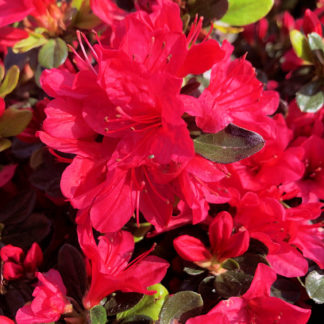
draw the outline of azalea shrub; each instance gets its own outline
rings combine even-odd
[[[41,323],[100,324],[110,323],[185,324],[292,324],[321,323],[319,316],[324,299],[324,232],[323,228],[324,174],[324,1],[221,0],[0,0],[0,262],[0,323],[34,324]]]

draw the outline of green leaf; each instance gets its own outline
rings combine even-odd
[[[28,37],[16,43],[13,48],[13,52],[17,54],[18,53],[23,53],[35,48],[39,47],[47,43],[48,41],[41,33],[31,32],[30,32]]]
[[[226,272],[215,277],[214,286],[217,292],[221,297],[225,298],[229,298],[232,296],[239,296],[245,293],[248,289],[254,276],[245,273],[242,271],[234,271],[230,270]]]
[[[65,62],[66,59],[68,55],[68,49],[66,43],[60,38],[54,38],[56,39],[51,39],[44,45],[43,45],[38,54],[38,58],[39,62],[40,65],[46,68],[54,68],[58,67]]]
[[[228,0],[229,4],[229,7],[226,13],[220,21],[236,26],[242,26],[250,24],[255,22],[259,20],[265,16],[271,9],[273,5],[274,1],[272,0]]]
[[[204,22],[203,20],[204,26],[205,26],[209,25],[211,20],[213,19],[217,19],[218,20],[224,16],[228,9],[228,0],[192,0],[188,1],[188,7],[191,17],[195,17],[196,13],[197,14],[204,17]]]
[[[300,296],[300,290],[299,286],[294,283],[296,282],[294,282],[288,278],[278,278],[273,284],[271,287],[271,296],[277,297],[284,300],[285,301],[293,304],[299,300]]]
[[[117,315],[117,319],[123,319],[131,316],[140,315],[144,315],[149,317],[154,320],[158,320],[160,311],[165,299],[168,294],[167,289],[161,284],[156,284],[148,288],[148,290],[154,290],[157,292],[153,295],[144,295],[142,299],[132,308],[118,314]]]
[[[313,57],[307,39],[304,34],[303,34],[299,31],[295,29],[290,31],[290,40],[295,53],[300,58],[306,61],[311,62],[313,61]]]
[[[153,324],[153,320],[149,317],[144,315],[136,315],[129,317],[123,320],[120,324]]]
[[[10,67],[10,68],[7,72],[3,81],[0,87],[0,97],[4,98],[5,96],[13,91],[17,85],[19,78],[20,71],[18,67],[19,66],[14,65]]]
[[[209,160],[220,163],[232,163],[248,157],[256,153],[264,147],[264,140],[259,134],[236,126],[232,124],[230,124],[223,130],[215,134],[204,134],[198,137],[194,141],[195,152]]]
[[[319,304],[323,304],[324,302],[324,274],[321,274],[315,270],[314,270],[307,275],[305,282],[306,290],[310,298]]]
[[[181,291],[167,298],[162,308],[160,315],[159,324],[170,324],[176,322],[177,320],[183,324],[189,318],[200,314],[203,306],[203,301],[201,295],[192,291]]]
[[[314,32],[309,34],[308,35],[308,43],[311,50],[320,50],[324,52],[324,45],[322,37],[318,34]]]
[[[0,152],[4,151],[5,150],[11,146],[11,141],[5,138],[0,138]]]
[[[107,321],[107,316],[106,311],[104,307],[100,305],[97,305],[90,309],[90,316],[91,324],[105,324]]]
[[[4,65],[0,63],[0,82],[3,80],[5,73]]]
[[[0,137],[8,137],[15,136],[19,134],[24,130],[31,120],[32,118],[32,113],[30,110],[24,109],[18,109],[10,107],[9,108],[5,110],[3,114],[0,118]]]
[[[324,95],[322,89],[322,83],[318,81],[314,81],[307,84],[302,87],[296,94],[296,100],[297,104],[302,112],[314,113],[318,111],[323,106],[324,102]]]
[[[74,8],[78,9],[78,10],[80,9],[82,4],[84,1],[85,0],[72,0],[71,7]]]
[[[134,292],[126,292],[116,291],[108,296],[104,306],[107,312],[107,316],[112,316],[125,311],[133,307],[143,298],[143,294],[138,293]]]

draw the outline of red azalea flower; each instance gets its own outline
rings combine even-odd
[[[286,221],[286,216],[285,209],[279,201],[271,197],[260,196],[251,192],[247,192],[241,199],[236,206],[237,210],[234,220],[237,228],[242,227],[248,231],[251,237],[260,241],[266,245],[269,251],[267,257],[271,265],[278,274],[289,277],[293,277],[305,275],[308,269],[308,264],[304,257],[294,246],[289,243],[290,236],[289,229],[289,225]]]
[[[151,250],[141,255],[129,263],[134,247],[134,240],[131,234],[125,231],[121,231],[100,236],[98,246],[94,240],[90,223],[78,226],[79,241],[83,251],[91,263],[91,282],[89,290],[83,300],[84,307],[88,309],[100,303],[102,299],[117,290],[128,292],[137,292],[147,294],[151,294],[155,292],[147,290],[147,287],[152,285],[161,281],[165,274],[169,265],[165,260],[155,256],[148,256]],[[80,213],[87,213],[87,211],[83,211]]]
[[[211,247],[210,249],[206,248],[200,240],[194,237],[186,235],[183,235],[176,238],[173,243],[177,252],[183,259],[194,262],[201,267],[206,268],[216,275],[223,271],[221,268],[221,263],[227,259],[230,258],[236,257],[243,254],[248,249],[249,243],[249,235],[247,231],[244,231],[232,234],[233,226],[233,220],[231,215],[226,212],[221,212],[213,220],[209,227],[209,238]]]
[[[5,316],[1,316],[0,314],[0,322],[4,324],[15,324],[14,321]]]
[[[115,21],[123,19],[128,13],[122,9],[118,7],[118,6],[114,0],[91,0],[90,2],[91,8],[96,16],[98,17],[109,26],[113,24]]]
[[[230,176],[223,181],[225,186],[231,186],[237,188],[243,188],[244,190],[257,191],[264,190],[273,185],[287,184],[300,179],[304,172],[304,166],[302,162],[304,151],[302,147],[288,147],[289,143],[292,138],[292,134],[291,130],[287,128],[284,118],[280,115],[276,115],[273,119],[268,119],[268,128],[270,129],[271,137],[265,135],[266,142],[265,147],[259,152],[248,158],[238,162],[231,164],[228,168]]]
[[[192,211],[192,223],[196,224],[207,218],[209,207],[209,203],[218,204],[228,202],[230,198],[229,192],[218,183],[221,179],[225,178],[227,170],[224,166],[217,165],[217,164],[207,160],[200,156],[196,155],[193,159],[188,162],[183,170],[173,181],[174,189],[178,196],[189,206]]]
[[[212,324],[211,320],[221,318],[219,314],[223,314],[226,317],[228,321],[224,320],[224,323],[236,324],[240,323],[271,324],[275,323],[282,324],[292,323],[301,324],[306,324],[311,314],[311,310],[301,308],[286,302],[278,298],[270,296],[270,290],[271,286],[276,279],[276,275],[274,271],[264,264],[260,263],[257,269],[251,285],[248,291],[240,297],[232,297],[227,300],[220,301],[207,315],[197,317],[196,320],[188,323],[200,323],[206,319]]]
[[[17,0],[13,1],[7,0],[0,0],[0,27],[2,27],[21,20],[28,15],[34,10],[33,3],[32,5],[33,0]]]
[[[262,83],[257,80],[254,70],[249,62],[244,59],[237,59],[231,62],[230,55],[233,49],[229,43],[224,41],[222,48],[227,54],[220,62],[213,64],[211,75],[210,84],[203,92],[200,96],[197,105],[187,112],[196,117],[197,126],[206,132],[214,133],[221,130],[231,123],[250,129],[247,125],[253,125],[258,117],[272,114],[276,108],[278,103],[278,95],[274,92],[264,92]]]
[[[321,138],[315,135],[313,135],[308,138],[304,140],[301,138],[302,143],[297,139],[295,144],[301,143],[299,144],[305,151],[305,153],[303,161],[305,165],[305,171],[303,175],[302,179],[296,182],[297,187],[300,189],[301,195],[304,201],[307,201],[312,193],[319,199],[324,199],[324,150],[318,149],[324,145],[324,139]]]
[[[21,278],[25,275],[30,276],[34,276],[34,274],[37,269],[41,264],[43,260],[43,255],[41,249],[37,243],[33,243],[25,257],[23,251],[21,248],[10,245],[10,244],[3,247],[0,251],[0,257],[4,263],[3,268],[3,275],[6,280],[13,280]]]
[[[310,33],[314,32],[321,36],[322,36],[322,25],[319,19],[318,18],[311,10],[307,9],[306,9],[304,18],[303,19],[303,23],[302,25],[304,33],[307,35]]]
[[[36,275],[39,281],[33,293],[34,298],[32,302],[24,306],[17,311],[16,318],[17,324],[32,324],[53,322],[59,320],[62,314],[69,313],[72,311],[72,305],[66,298],[66,290],[61,277],[58,271],[52,269],[48,272],[43,274],[38,272]]]

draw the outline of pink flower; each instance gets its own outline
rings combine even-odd
[[[249,235],[247,231],[239,232],[232,235],[233,225],[233,220],[231,215],[226,212],[220,212],[213,220],[209,227],[209,238],[211,247],[210,249],[206,248],[200,240],[192,236],[184,235],[177,237],[174,241],[174,246],[177,252],[183,259],[194,262],[201,267],[206,268],[217,275],[221,270],[221,263],[227,259],[230,258],[236,257],[242,254],[248,249],[249,243]]]
[[[62,314],[68,313],[72,311],[72,304],[65,298],[66,290],[61,277],[58,271],[51,269],[50,271],[44,274],[38,272],[36,275],[39,281],[33,293],[34,299],[31,303],[24,306],[17,311],[16,318],[17,324],[32,324],[52,322],[59,320]]]
[[[206,323],[212,323],[211,320],[221,318],[221,314],[227,318],[223,323],[236,324],[240,323],[271,324],[275,323],[280,324],[294,323],[297,324],[306,324],[311,314],[311,310],[301,308],[286,302],[278,298],[270,296],[270,290],[271,286],[276,279],[276,274],[271,268],[261,263],[260,262],[251,285],[248,291],[240,297],[231,297],[230,299],[221,301],[206,315],[200,316],[188,321],[189,324],[198,323],[205,323],[205,319],[209,321]]]

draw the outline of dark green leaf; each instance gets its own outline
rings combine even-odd
[[[120,323],[122,324],[127,324],[125,323],[132,324],[153,324],[153,320],[149,317],[144,315],[137,315],[126,318]]]
[[[248,274],[253,275],[255,275],[254,274],[259,263],[261,263],[268,264],[266,259],[264,255],[252,253],[247,252],[247,253],[235,258],[235,260],[239,263],[240,267],[241,270]]]
[[[48,234],[50,230],[50,222],[48,218],[44,214],[36,213],[32,213],[25,221],[18,224],[6,226],[5,227],[2,233],[2,242],[6,244],[10,244],[18,246],[24,249],[28,249],[33,242],[39,242],[43,240]]]
[[[240,296],[245,293],[248,289],[252,281],[253,277],[252,275],[247,274],[242,271],[228,271],[224,273],[216,276],[214,283],[215,288],[217,293],[224,298],[229,298],[232,296]]]
[[[42,46],[38,54],[38,58],[39,62],[40,65],[46,68],[54,68],[58,67],[65,62],[66,59],[68,54],[68,49],[66,43],[60,38],[56,38],[54,39],[50,39],[46,44]]]
[[[0,222],[6,224],[6,226],[10,225],[14,225],[25,221],[26,219],[31,213],[34,208],[36,200],[36,194],[32,189],[27,191],[22,191],[15,196],[14,198],[4,201],[2,199],[0,200],[1,204],[0,215]]]
[[[107,300],[104,306],[107,312],[107,316],[112,316],[125,311],[131,308],[137,304],[143,297],[143,294],[133,292],[125,293],[127,292],[116,291],[107,297]]]
[[[236,126],[232,124],[230,124],[223,130],[215,134],[204,134],[198,137],[194,141],[195,152],[209,160],[220,163],[230,163],[238,161],[248,157],[254,154],[263,148],[264,144],[264,140],[259,134]]]
[[[160,315],[159,324],[171,324],[174,320],[178,320],[180,323],[184,323],[189,318],[200,314],[203,306],[203,301],[200,294],[196,293],[192,291],[181,291],[167,298],[162,308]]]
[[[83,257],[79,251],[76,248],[69,244],[64,244],[59,251],[58,258],[58,269],[61,275],[68,292],[68,296],[72,297],[82,305],[82,297],[84,296],[87,286],[87,281],[86,268]]]
[[[217,20],[223,17],[228,9],[228,0],[190,0],[192,1],[188,1],[188,8],[191,15],[191,17],[195,17],[196,13],[197,14],[204,17],[204,26],[210,25],[210,21],[214,19]]]
[[[299,107],[302,112],[306,112],[313,113],[317,112],[323,106],[324,102],[324,94],[321,88],[322,88],[322,83],[318,81],[314,81],[307,84],[300,89],[296,94],[296,100]]]
[[[222,21],[231,25],[238,26],[242,26],[250,24],[255,22],[259,20],[265,16],[271,9],[273,5],[274,1],[272,0],[228,0],[229,4],[228,10],[224,16],[221,20]]]
[[[306,278],[305,283],[306,290],[310,298],[319,304],[323,304],[324,302],[324,274],[320,274],[318,271],[314,270],[308,274]]]
[[[271,296],[277,297],[282,299],[288,302],[293,304],[299,300],[300,295],[300,291],[299,286],[298,286],[288,278],[278,278],[274,283],[271,288]]]
[[[90,309],[90,316],[91,324],[105,324],[107,321],[107,316],[106,311],[104,307],[100,305],[97,305]]]
[[[167,289],[161,284],[156,284],[148,288],[150,290],[154,290],[157,292],[153,295],[144,295],[142,299],[133,307],[121,313],[117,314],[117,319],[121,319],[137,315],[144,315],[155,320],[159,319],[159,314],[165,299],[168,294]]]

